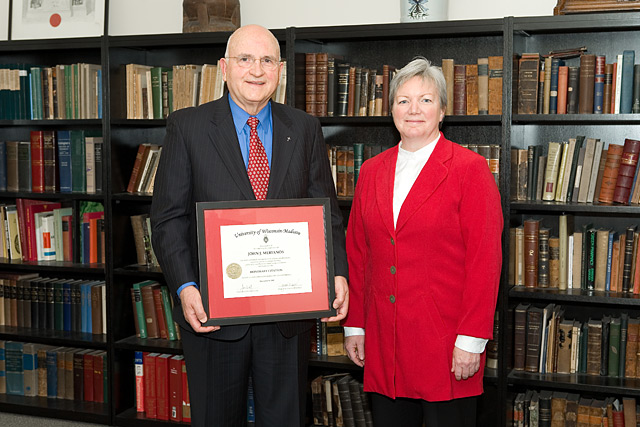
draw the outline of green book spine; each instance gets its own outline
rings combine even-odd
[[[628,324],[628,313],[622,313],[620,320],[620,335],[619,358],[619,365],[618,376],[623,379],[625,372],[625,366],[626,348]]]
[[[177,340],[177,333],[174,322],[172,316],[172,309],[169,292],[167,286],[161,286],[161,298],[162,296],[163,309],[165,313],[166,322],[168,339],[174,341],[172,340]]]
[[[86,188],[85,143],[85,136],[83,131],[72,130],[70,133],[71,135],[71,158],[72,188],[72,192],[77,192],[82,193],[86,192]]]
[[[72,81],[71,76],[72,70],[72,66],[68,65],[70,66],[65,66],[64,71],[64,76],[65,86],[67,90],[65,90],[65,102],[66,118],[73,118],[72,105],[72,101],[73,97],[72,92]]]
[[[595,265],[596,235],[596,229],[590,229],[587,234],[588,238],[587,266],[587,273],[586,277],[587,281],[587,290],[595,290]]]
[[[357,184],[359,174],[362,164],[364,160],[364,143],[353,143],[354,153],[354,185]]]
[[[609,376],[613,377],[617,377],[619,372],[620,341],[620,335],[621,323],[619,318],[612,318],[610,323],[609,330],[609,341],[608,372]]]
[[[140,338],[148,338],[148,331],[146,325],[146,320],[142,300],[141,288],[147,285],[155,283],[154,281],[145,281],[141,282],[135,283],[133,285],[135,305],[136,305],[136,314],[138,318],[140,333]]]
[[[160,119],[163,117],[162,106],[162,86],[161,79],[163,68],[161,67],[155,67],[151,69],[151,75],[153,112],[153,119]]]
[[[79,80],[79,68],[77,63],[72,65],[73,80],[74,84],[73,85],[73,118],[76,119],[80,118],[79,101],[80,97]]]

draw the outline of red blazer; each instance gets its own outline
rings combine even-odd
[[[503,220],[498,189],[483,157],[447,140],[441,135],[432,155],[419,175],[402,206],[395,229],[393,222],[393,190],[398,147],[394,147],[365,162],[360,172],[348,226],[347,239],[350,285],[350,309],[344,325],[365,328],[365,356],[364,389],[392,397],[420,398],[429,401],[443,401],[482,394],[485,355],[481,356],[481,367],[478,373],[467,380],[457,381],[451,371],[452,354],[456,337],[462,335],[491,339],[501,269],[501,238]]]

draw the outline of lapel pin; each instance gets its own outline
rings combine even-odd
[[[289,141],[291,140],[291,137],[289,136],[287,136],[286,140]]]

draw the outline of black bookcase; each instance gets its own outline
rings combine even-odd
[[[595,312],[612,313],[624,311],[637,318],[640,314],[640,299],[618,295],[588,295],[579,291],[544,291],[508,287],[506,265],[509,255],[508,226],[519,225],[530,216],[551,220],[564,212],[574,214],[577,223],[587,220],[619,231],[639,216],[639,207],[510,201],[510,148],[563,140],[581,133],[619,144],[639,128],[640,115],[518,115],[512,113],[512,55],[522,52],[539,52],[586,45],[590,52],[611,55],[630,49],[640,51],[640,13],[615,13],[604,14],[419,23],[297,28],[274,31],[287,62],[287,103],[295,105],[297,72],[301,52],[325,52],[342,54],[352,63],[378,68],[387,63],[399,68],[420,54],[439,66],[443,58],[453,58],[457,63],[474,64],[478,57],[503,56],[503,114],[499,116],[446,116],[443,128],[445,136],[460,144],[500,144],[500,186],[505,224],[503,243],[504,265],[498,307],[501,320],[499,338],[499,369],[485,371],[485,394],[479,407],[479,425],[506,425],[513,392],[528,388],[572,391],[597,396],[640,396],[638,380],[514,373],[511,369],[513,335],[510,320],[513,308],[522,301],[540,305],[560,303],[576,318]],[[101,337],[53,335],[33,330],[0,329],[0,339],[107,350],[109,358],[109,404],[101,405],[0,395],[0,411],[39,415],[121,426],[168,425],[172,423],[142,419],[135,411],[133,352],[137,350],[181,354],[180,343],[136,338],[129,290],[132,283],[149,279],[164,282],[161,270],[137,266],[129,216],[149,212],[151,197],[125,193],[138,145],[145,142],[163,143],[165,120],[127,120],[120,107],[125,93],[122,73],[125,63],[169,66],[190,63],[215,63],[223,54],[229,33],[209,33],[136,36],[109,36],[94,38],[0,42],[0,62],[45,65],[80,62],[99,63],[103,66],[103,118],[99,120],[0,120],[0,140],[28,140],[30,130],[101,129],[104,141],[103,193],[94,195],[70,194],[0,193],[1,203],[13,203],[16,198],[49,199],[77,208],[82,200],[100,201],[105,207],[107,248],[105,265],[87,265],[68,263],[0,263],[0,271],[35,271],[43,275],[107,280],[107,336]],[[399,138],[390,117],[320,117],[327,144],[346,145],[355,142],[377,143],[390,148]],[[358,377],[363,372],[344,357],[311,356],[309,378],[322,373],[349,372]],[[340,200],[346,223],[351,202]]]

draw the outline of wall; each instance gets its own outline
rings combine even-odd
[[[400,12],[400,2],[405,0],[241,0],[241,24],[259,24],[269,28],[285,28],[291,26],[319,26],[388,23],[399,22]],[[127,34],[145,34],[181,32],[182,20],[182,0],[110,0],[110,34],[116,35]],[[449,20],[500,18],[504,16],[531,16],[552,15],[556,0],[483,0],[449,0]]]

